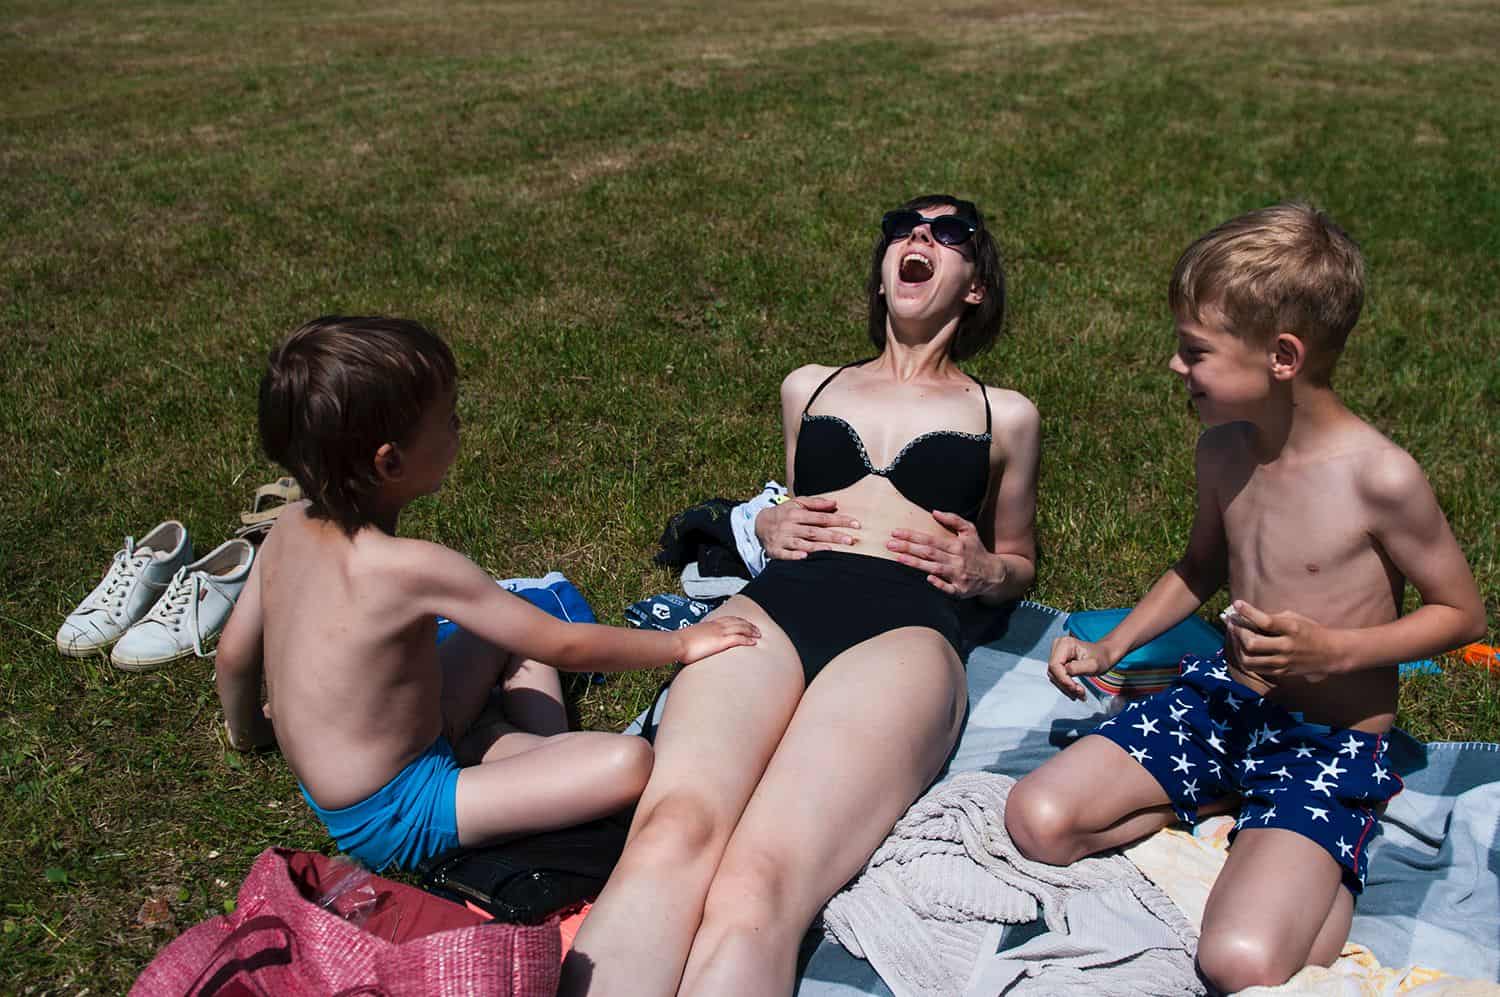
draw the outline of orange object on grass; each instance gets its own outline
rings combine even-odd
[[[1495,647],[1477,643],[1466,645],[1458,652],[1465,663],[1483,666],[1492,672],[1500,672],[1500,652]]]

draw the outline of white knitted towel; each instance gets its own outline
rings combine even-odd
[[[1193,966],[1196,936],[1183,914],[1122,855],[1094,856],[1062,868],[1033,862],[1019,854],[1004,829],[1004,804],[1014,779],[982,771],[956,775],[916,801],[872,856],[862,874],[828,903],[823,915],[826,931],[853,954],[868,960],[897,997],[1068,993],[1181,995],[1205,992]],[[1050,931],[1015,949],[995,954],[1002,925],[1033,921],[1039,913]]]

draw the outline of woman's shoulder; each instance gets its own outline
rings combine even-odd
[[[1036,406],[1028,397],[1016,390],[980,383],[988,400],[994,422],[999,426],[1008,426],[1021,429],[1031,426],[1039,426],[1040,420],[1039,412]]]
[[[836,366],[832,366],[814,363],[797,367],[787,374],[783,381],[783,386],[816,385],[841,368]]]
[[[808,364],[797,368],[788,373],[781,384],[781,395],[784,401],[805,403],[819,385],[840,368],[818,364]]]

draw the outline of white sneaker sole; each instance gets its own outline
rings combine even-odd
[[[185,649],[160,658],[123,660],[111,654],[110,661],[117,668],[123,671],[136,673],[152,671],[174,662],[195,657],[195,650],[191,646]]]
[[[94,644],[83,644],[73,641],[66,643],[55,639],[55,645],[59,653],[67,657],[79,659],[108,654],[110,650],[124,635],[116,637],[104,639]]]

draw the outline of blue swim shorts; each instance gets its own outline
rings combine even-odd
[[[390,867],[411,869],[428,857],[459,844],[456,822],[456,785],[460,771],[448,739],[441,737],[380,789],[362,801],[345,808],[329,810],[319,806],[303,786],[302,793],[315,814],[324,822],[340,849],[378,873]]]
[[[1339,865],[1345,885],[1356,895],[1363,889],[1369,844],[1378,830],[1377,809],[1402,789],[1401,778],[1386,765],[1386,741],[1382,736],[1307,722],[1230,678],[1222,650],[1210,658],[1185,655],[1177,681],[1166,690],[1135,702],[1093,731],[1118,744],[1158,781],[1181,821],[1194,822],[1199,805],[1231,794],[1242,797],[1241,811],[1231,838],[1244,828],[1275,827],[1293,831],[1321,845]]]

